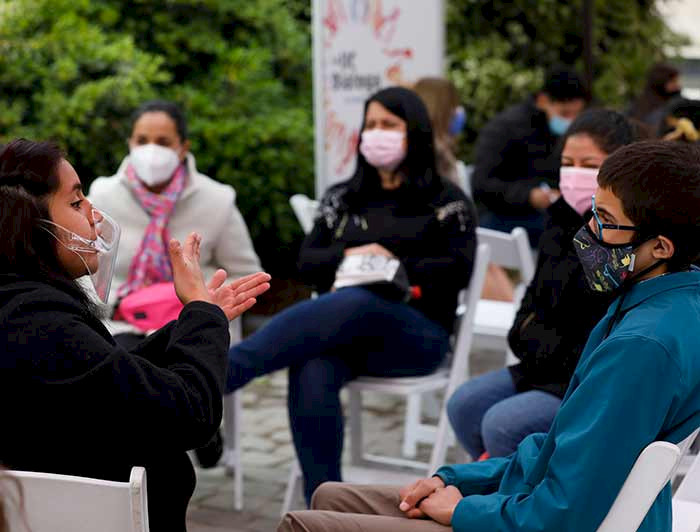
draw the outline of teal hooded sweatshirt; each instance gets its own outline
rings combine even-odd
[[[640,452],[652,441],[661,440],[678,443],[700,425],[700,270],[663,275],[638,283],[612,303],[606,315],[591,334],[549,434],[534,434],[524,439],[513,455],[477,463],[441,467],[436,474],[448,485],[455,485],[464,497],[457,506],[452,518],[454,532],[594,532],[604,519]],[[668,484],[658,496],[640,527],[641,532],[671,532],[671,492]]]

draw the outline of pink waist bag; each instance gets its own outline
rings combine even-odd
[[[114,314],[114,320],[125,321],[145,332],[160,328],[169,322],[177,319],[183,306],[176,294],[173,282],[165,282],[151,285],[130,294],[122,299],[118,305]]]

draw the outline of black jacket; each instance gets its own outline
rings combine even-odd
[[[555,153],[558,138],[551,134],[546,114],[534,106],[534,97],[525,102],[509,107],[489,121],[480,132],[475,147],[474,170],[472,176],[472,187],[475,200],[491,212],[504,215],[513,214],[523,215],[537,212],[529,203],[530,190],[545,182],[553,188],[558,187],[559,158]]]
[[[538,388],[563,398],[591,330],[604,315],[613,299],[612,295],[595,293],[589,290],[580,262],[573,246],[572,238],[584,223],[584,219],[561,198],[549,208],[550,218],[547,229],[542,237],[536,273],[527,290],[508,337],[509,344],[513,352],[522,362],[509,368],[518,392]]]
[[[378,242],[398,257],[406,268],[410,284],[420,286],[422,297],[410,301],[411,305],[448,331],[453,329],[458,292],[468,284],[471,274],[476,246],[475,228],[476,220],[473,204],[459,188],[446,181],[434,198],[427,198],[420,204],[410,202],[400,189],[396,191],[377,190],[358,207],[350,209],[344,200],[348,185],[342,183],[331,188],[322,199],[318,216],[312,230],[305,240],[300,253],[299,268],[304,280],[321,291],[328,291],[333,282],[345,248]]]
[[[0,438],[0,463],[11,469],[60,473],[127,482],[132,466],[146,467],[150,526],[152,532],[184,531],[186,508],[195,485],[194,470],[185,451],[204,445],[219,426],[222,414],[222,393],[229,342],[228,322],[220,308],[204,302],[194,302],[184,306],[179,319],[150,336],[131,353],[119,348],[102,323],[77,300],[63,291],[48,285],[5,274],[0,276],[0,395],[2,434]]]

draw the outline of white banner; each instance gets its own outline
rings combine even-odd
[[[444,38],[444,23],[443,0],[313,0],[315,165],[316,177],[316,193],[318,197],[331,185],[350,177],[355,170],[356,154],[364,103],[368,96],[383,87],[405,83],[411,83],[424,76],[443,76]]]

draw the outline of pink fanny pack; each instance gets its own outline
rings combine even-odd
[[[165,282],[151,285],[130,294],[120,301],[114,313],[114,320],[125,321],[145,332],[157,329],[172,321],[177,319],[183,306],[176,294],[173,282]]]

